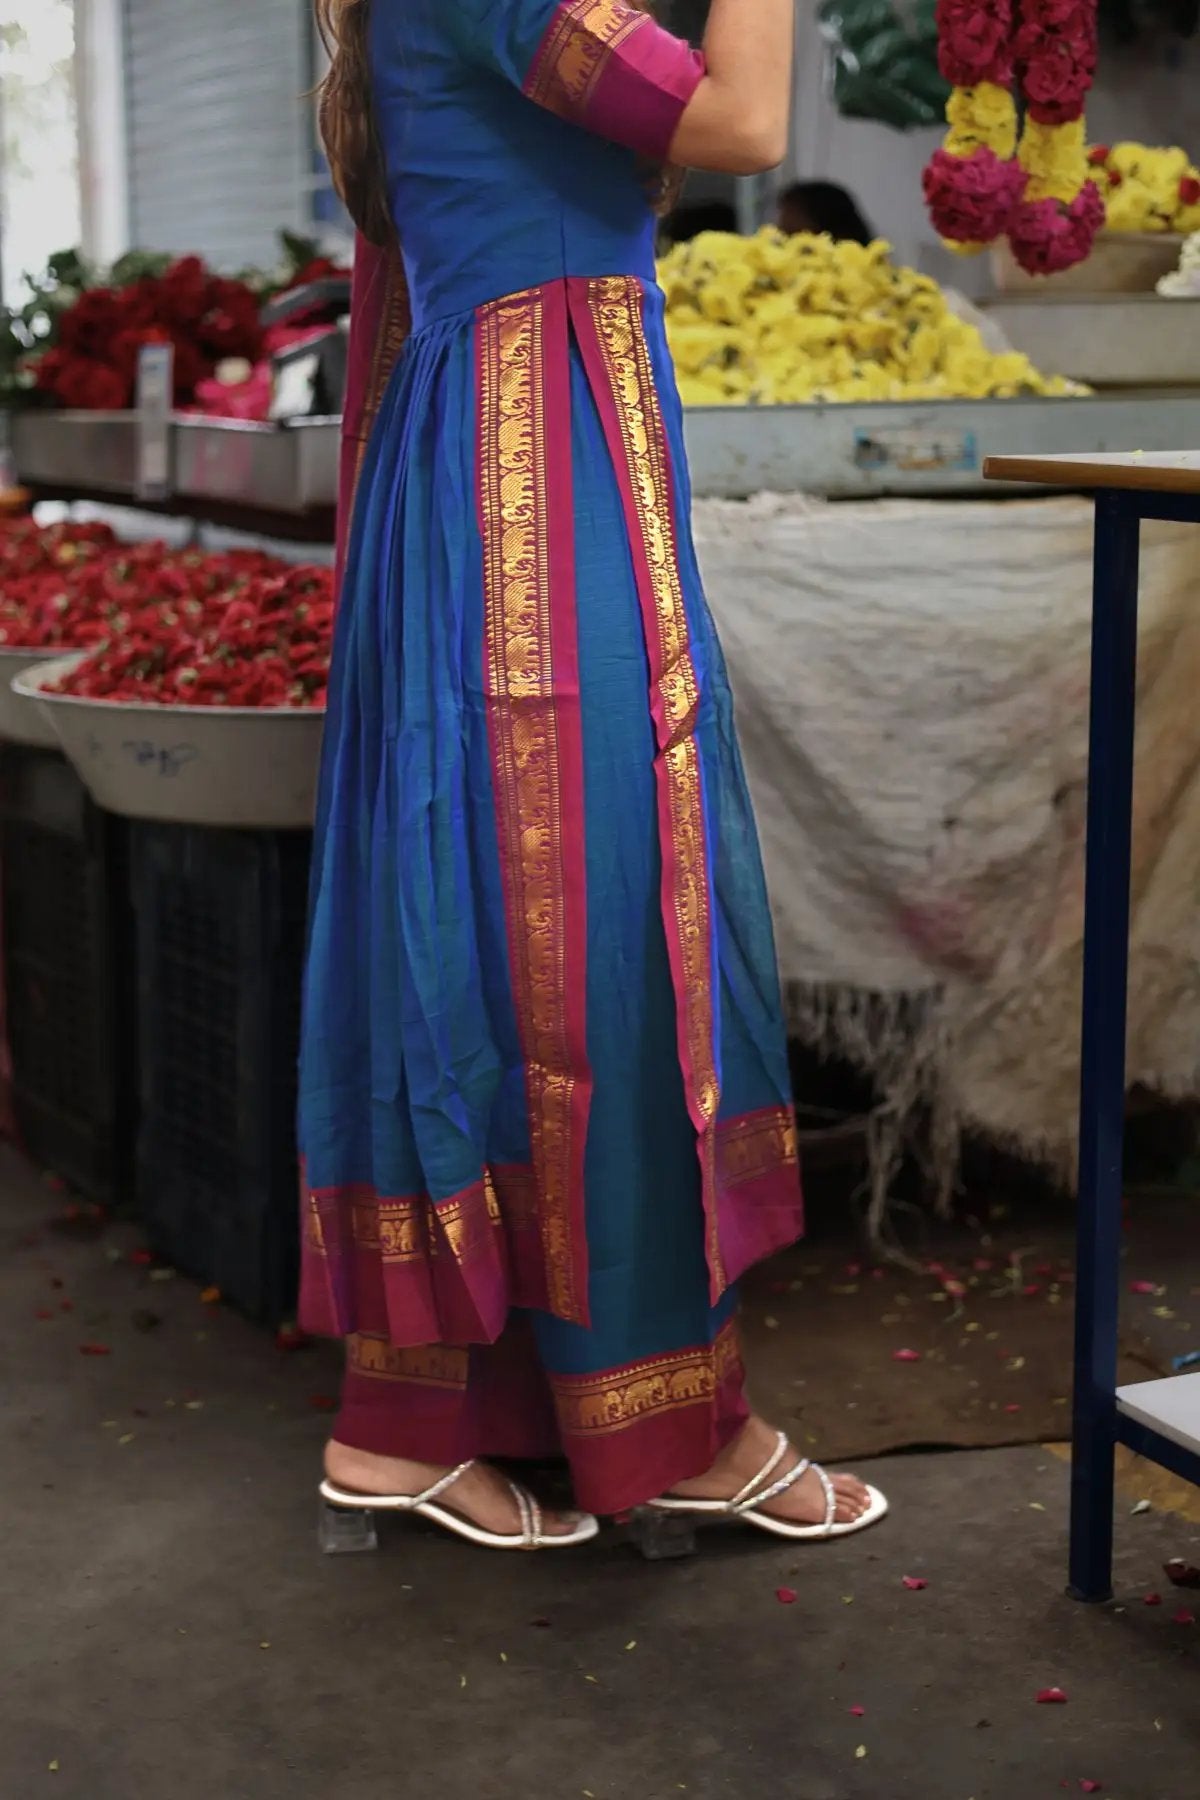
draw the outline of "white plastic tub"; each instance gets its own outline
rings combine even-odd
[[[23,693],[17,693],[12,685],[14,679],[53,660],[58,662],[63,656],[62,649],[0,647],[0,739],[28,746],[55,750],[59,749],[59,739],[41,705]]]
[[[15,679],[13,691],[38,709],[99,806],[125,817],[219,827],[305,829],[313,823],[324,712],[295,708],[188,707],[127,703],[48,694],[44,691],[83,660],[78,655],[42,664]]]

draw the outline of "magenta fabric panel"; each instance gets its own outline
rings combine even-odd
[[[665,161],[680,120],[706,72],[702,55],[657,24],[651,17],[619,0],[563,0],[549,20],[523,86],[526,96],[555,113],[655,161]]]

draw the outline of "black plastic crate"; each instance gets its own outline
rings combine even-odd
[[[0,746],[0,868],[6,1019],[13,1069],[13,1097],[20,1142],[35,1161],[59,1174],[73,1189],[110,1207],[131,1200],[136,1099],[132,917],[128,897],[128,833],[125,824],[94,807],[77,775],[59,753],[5,743]]]
[[[142,1216],[151,1246],[176,1266],[204,1281],[253,1318],[275,1323],[294,1312],[298,1275],[298,1192],[295,1123],[301,987],[311,835],[134,824],[130,835],[137,944],[141,1114],[136,1181]]]

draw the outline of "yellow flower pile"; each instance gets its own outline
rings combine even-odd
[[[1092,151],[1093,173],[1105,198],[1108,230],[1118,232],[1172,232],[1187,236],[1200,230],[1200,170],[1182,148],[1154,148],[1128,141]]]
[[[990,352],[976,328],[955,316],[934,280],[893,264],[883,241],[865,247],[811,235],[790,236],[768,227],[752,237],[710,232],[675,247],[660,264],[659,276],[666,295],[666,327],[684,405],[778,404],[1063,395],[1082,391],[1067,380],[1043,377],[1023,354]]]

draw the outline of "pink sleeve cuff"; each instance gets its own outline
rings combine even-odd
[[[621,0],[566,0],[558,6],[543,39],[524,89],[528,97],[552,111],[653,161],[665,161],[681,118],[706,72],[702,55]]]

